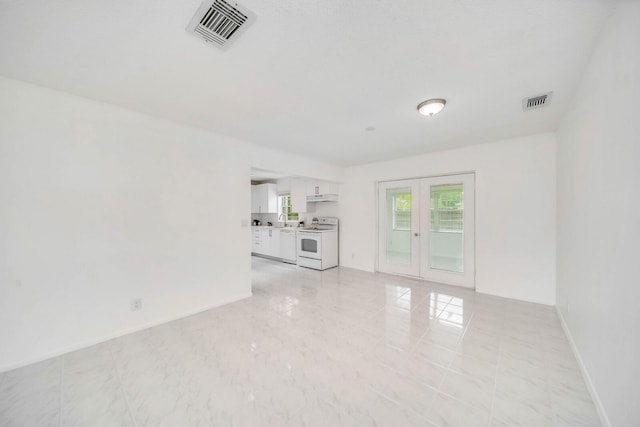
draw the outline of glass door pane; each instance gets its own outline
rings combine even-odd
[[[430,231],[429,246],[430,266],[434,269],[456,272],[460,273],[464,272],[464,192],[462,183],[453,184],[435,185],[430,186]]]
[[[386,249],[385,254],[387,262],[397,264],[410,264],[412,259],[411,214],[412,194],[410,186],[405,188],[392,188],[386,190],[387,217]]]
[[[379,201],[378,264],[378,270],[387,273],[419,276],[420,268],[420,236],[419,230],[420,220],[419,215],[420,180],[404,180],[380,183],[378,197]]]
[[[475,229],[474,189],[475,177],[473,173],[423,178],[421,182],[420,212],[421,236],[421,261],[420,276],[431,281],[473,288],[475,284]]]

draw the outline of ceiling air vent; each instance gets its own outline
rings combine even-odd
[[[254,20],[254,14],[235,3],[229,3],[224,0],[205,0],[201,5],[187,27],[186,31],[210,43],[222,47],[228,46],[230,42],[236,39],[242,30],[244,30],[249,23]]]
[[[553,92],[549,92],[542,95],[526,98],[523,101],[523,111],[528,111],[534,109],[545,107],[549,104]]]

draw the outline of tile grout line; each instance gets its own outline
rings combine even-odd
[[[114,367],[118,381],[120,392],[124,400],[132,423],[134,427],[137,427],[137,423],[131,406],[126,392],[123,385],[121,373],[114,355],[110,344],[107,345],[109,351],[110,357]]]
[[[377,397],[385,399],[408,411],[413,413],[423,420],[428,422],[430,424],[435,425],[428,417],[421,414],[411,407],[398,400],[395,399],[383,393],[377,392]],[[436,392],[434,396],[431,400],[429,404],[429,412],[437,397],[438,392],[435,388]],[[375,402],[371,402],[367,407],[367,411],[371,409]],[[429,388],[434,388],[429,386],[423,386]]]
[[[498,366],[500,359],[502,344],[501,340],[498,347],[498,358],[496,362],[496,366],[494,374],[494,382],[493,389],[491,397],[491,404],[489,408],[489,426],[492,420],[493,414],[493,407],[495,392],[497,381],[497,376]],[[462,341],[467,332],[476,313],[473,310],[467,325],[466,325],[458,346],[455,352],[458,355],[462,357],[469,357],[475,360],[483,360],[469,355],[465,355],[457,351],[457,350],[462,343]],[[445,392],[438,390],[442,394],[447,396],[464,405],[471,407],[476,407],[473,404],[467,403],[460,399]],[[451,367],[453,364],[453,359],[447,368],[447,373],[451,372],[456,373]],[[464,376],[475,377],[472,375],[468,375],[460,371],[460,375]],[[439,388],[443,385],[441,384]],[[444,383],[444,377],[443,380]]]
[[[431,403],[431,407],[429,409],[429,414],[430,414],[440,393],[456,401],[461,401],[453,396],[451,396],[441,390],[445,380],[451,371],[451,366],[455,358],[455,355],[460,354],[456,351],[460,345],[463,338],[473,317],[474,313],[472,311],[472,315],[469,322],[465,328],[463,333],[457,345],[455,350],[446,349],[453,352],[454,356],[444,368],[444,373],[436,389],[436,393]],[[431,418],[427,418],[428,421],[436,426],[438,424]],[[438,314],[436,318],[444,311],[444,307]],[[450,303],[449,301],[445,307],[446,308]]]
[[[497,379],[499,366],[502,352],[502,341],[501,339],[499,344],[498,351],[498,359],[497,359],[495,371],[494,376],[494,383],[491,400],[490,412],[489,421],[489,425],[491,425],[493,418],[494,407],[496,390],[497,388]]]
[[[205,408],[205,405],[202,405],[202,409],[207,410],[205,411],[209,414],[206,418],[206,420],[207,424],[211,427],[215,427],[215,426],[211,418],[211,414],[208,407]],[[198,406],[193,400],[192,396],[189,395],[189,392],[191,384],[190,382],[188,385],[187,383],[187,390],[186,394],[189,401],[191,405],[196,406]],[[185,328],[181,327],[181,334],[184,334],[184,329]]]
[[[187,389],[185,396],[189,403],[189,407],[192,407],[196,406],[193,401]],[[166,353],[161,352],[160,358],[169,366],[171,361],[167,359]],[[206,417],[206,421],[209,426],[214,427],[213,423],[209,417]],[[185,385],[189,389],[189,384],[182,383],[182,377],[178,374],[180,384]],[[182,336],[184,329],[180,325],[179,331]],[[165,373],[165,377],[166,377],[168,373]],[[176,374],[174,367],[174,374]],[[136,427],[138,426],[133,426]]]
[[[468,319],[463,323],[462,332],[459,336],[457,343],[453,348],[439,344],[435,342],[429,342],[432,348],[437,348],[445,350],[453,354],[452,358],[441,365],[428,359],[432,363],[442,368],[444,373],[440,380],[433,385],[417,381],[421,387],[425,387],[435,391],[435,395],[431,400],[427,409],[427,416],[422,416],[420,411],[424,410],[424,406],[420,405],[418,411],[409,406],[405,405],[405,402],[415,403],[416,401],[409,396],[407,400],[403,395],[403,399],[397,398],[392,398],[387,394],[376,392],[377,396],[388,400],[409,411],[414,415],[427,422],[432,423],[433,410],[438,394],[447,398],[457,405],[460,405],[460,409],[469,408],[484,408],[484,414],[486,414],[486,406],[477,402],[473,398],[469,399],[465,394],[457,394],[461,397],[456,397],[448,393],[441,391],[446,383],[449,387],[449,380],[454,381],[458,375],[465,377],[475,378],[475,374],[484,373],[481,371],[475,372],[475,369],[463,373],[462,365],[459,367],[454,367],[456,360],[461,357],[481,361],[488,360],[483,357],[477,357],[463,352],[463,341],[464,337],[472,339],[472,343],[476,341],[478,329],[476,329],[478,322],[482,323],[483,319],[482,311],[472,305],[470,309],[465,308],[463,315],[468,313]],[[325,324],[323,328],[333,326],[338,327],[340,334],[334,338],[330,338],[331,334],[327,334],[326,343],[335,343],[337,352],[343,351],[346,357],[352,351],[351,347],[345,346],[351,342],[346,340],[342,333],[348,333],[353,326],[352,322],[358,326],[372,324],[365,319],[370,319],[370,315],[360,319],[352,321],[347,311],[349,304],[357,304],[357,301],[351,299],[339,298],[339,292],[345,293],[344,289],[337,288],[338,297],[332,297],[333,294],[327,293],[333,289],[334,284],[328,281],[329,290],[319,299],[320,303],[309,304],[306,308],[320,308],[319,314],[324,310],[330,309],[331,320]],[[493,375],[494,383],[489,408],[488,423],[503,421],[498,418],[494,418],[495,403],[498,403],[499,408],[505,400],[503,395],[500,402],[497,402],[496,395],[498,374],[504,375],[504,371],[499,371],[499,367],[502,363],[506,363],[509,358],[509,347],[512,343],[514,337],[506,336],[503,329],[499,329],[503,332],[494,334],[495,330],[491,329],[492,333],[480,329],[481,336],[488,335],[488,339],[497,335],[498,339],[494,341],[493,350],[497,349],[498,354]],[[259,301],[256,297],[257,304],[248,304],[238,305],[236,311],[231,310],[234,316],[230,318],[233,323],[242,318],[246,319],[247,312],[252,319],[249,323],[245,320],[243,324],[249,330],[249,334],[255,334],[261,330],[256,328],[258,322],[265,319],[263,313],[266,308],[269,317],[273,315],[275,320],[287,319],[278,310],[272,311],[274,308],[269,305],[265,305],[270,299],[262,297]],[[120,369],[116,361],[117,357],[121,361],[130,361],[130,357],[123,358],[124,354],[118,351],[118,346],[108,344],[107,349],[113,365],[119,385],[120,395],[124,398],[127,409],[130,416],[122,418],[123,423],[125,418],[129,418],[131,423],[137,427],[136,417],[131,406],[135,401],[135,394],[133,389],[127,387],[132,394],[131,398],[134,398],[134,402],[129,403],[129,399],[123,383],[123,375],[128,372],[126,362]],[[68,399],[64,391],[66,388],[66,359],[63,355],[59,360],[59,365],[57,369],[59,372],[59,383],[60,387],[59,402],[59,409],[58,426],[62,427],[62,419],[65,419],[65,424],[70,422],[68,416],[63,413],[63,407],[75,401],[71,400],[73,392]],[[188,400],[189,406],[197,405],[197,408],[206,408],[199,399],[200,395],[198,386],[190,391],[189,386],[196,383],[191,379],[184,379],[179,382],[184,386],[188,387],[185,394]],[[422,333],[416,334],[417,339],[408,351],[403,351],[408,355],[415,354],[420,343],[428,340],[426,335],[431,331],[436,331],[442,334],[449,335],[449,330],[445,329],[440,329],[434,330],[430,324],[429,326],[425,327]],[[304,314],[290,323],[300,329],[300,332],[309,331],[309,322],[303,321],[312,319],[318,314],[314,311],[310,316],[308,310],[305,317]],[[272,325],[270,323],[264,325],[269,331],[269,336],[273,335],[279,337],[283,332],[291,330],[284,323],[276,322]],[[384,325],[376,323],[378,329],[382,328],[382,337],[370,340],[369,339],[363,340],[363,348],[369,348],[368,344],[372,342],[376,343],[385,341],[385,336],[392,336],[394,332],[390,330],[384,329]],[[292,297],[287,295],[295,288],[288,286],[271,289],[265,295],[271,294],[272,290],[275,294],[282,293],[288,294],[283,297],[279,296],[280,305],[284,304]],[[456,308],[456,310],[462,306],[455,305],[450,301],[444,305],[442,309],[438,310],[434,319],[437,323],[448,320],[442,318],[449,308]],[[552,419],[550,420],[552,424],[557,426],[562,422],[561,413],[556,416],[555,411],[556,406],[560,404],[551,402]],[[547,389],[547,395],[550,400],[553,393],[549,385],[555,380],[553,375],[546,371]],[[283,335],[282,338],[277,340],[277,348],[290,345],[290,340]],[[318,296],[312,295],[300,297],[301,302],[306,300],[311,301],[318,301]],[[429,299],[425,298],[415,307],[428,307]],[[396,367],[401,365],[391,364],[391,370],[395,372],[399,372],[403,369]],[[175,373],[182,371],[177,364],[169,369]],[[375,399],[363,405],[369,410],[374,405]],[[168,358],[167,354],[162,354],[161,357],[164,361],[174,360],[173,356]],[[137,418],[141,418],[141,424],[144,424],[143,415],[147,415],[143,410],[141,414],[137,414]],[[270,366],[279,359],[276,357],[268,359]],[[343,362],[341,357],[334,359],[333,355],[330,359],[334,362]],[[214,419],[207,417],[207,425],[213,425]],[[511,326],[520,321],[514,318],[509,323]],[[401,302],[402,297],[398,297],[392,302],[397,303]],[[384,314],[385,310],[384,304],[381,309],[376,312]],[[174,342],[175,338],[168,337],[167,343]],[[503,314],[501,318],[503,323],[508,317]],[[314,388],[308,389],[311,394],[316,393]],[[505,352],[505,362],[501,361],[503,352]],[[346,305],[342,307],[338,301],[342,301]],[[223,316],[214,320],[219,323]],[[545,358],[548,367],[550,358]],[[0,374],[0,384],[3,384],[3,379]],[[185,328],[179,324],[179,331]],[[513,335],[518,328],[515,328],[510,335]],[[427,401],[428,399],[417,401],[419,403]],[[287,420],[293,420],[293,417],[288,416]],[[176,363],[181,363],[179,359],[175,359]],[[516,339],[523,332],[518,332]],[[450,344],[450,341],[444,337],[446,342]],[[366,289],[360,289],[361,292],[366,292]],[[324,361],[318,361],[319,364],[324,364]],[[311,348],[307,353],[314,352]],[[387,389],[390,382],[383,388]],[[482,338],[483,343],[487,338]],[[407,290],[403,295],[407,296]],[[519,313],[514,309],[513,313]],[[477,313],[481,313],[479,319]],[[443,414],[449,414],[446,410]],[[457,337],[459,332],[454,333]],[[365,420],[362,416],[358,418]],[[242,328],[238,328],[239,333]],[[69,359],[73,365],[73,360]],[[435,423],[440,426],[440,422]],[[377,303],[373,306],[378,307]],[[414,312],[410,309],[409,313]],[[499,309],[495,311],[504,311]],[[235,314],[237,310],[239,314]],[[470,328],[474,325],[474,329]],[[123,367],[125,370],[121,371]],[[491,389],[490,386],[487,391]]]
[[[550,379],[548,366],[549,360],[546,351],[544,355],[545,367],[545,381],[547,390],[547,394],[549,401],[549,405],[551,410],[551,414],[554,426],[558,426],[558,422],[556,414],[556,410],[552,396]]]
[[[64,400],[64,356],[60,356],[60,390],[59,405],[59,409],[58,426],[61,427],[62,425],[62,415]]]

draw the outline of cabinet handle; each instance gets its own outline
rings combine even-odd
[[[418,237],[419,235],[419,233],[417,232],[413,234],[415,235],[414,236]]]

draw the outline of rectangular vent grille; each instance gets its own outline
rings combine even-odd
[[[523,111],[526,111],[544,107],[550,103],[552,92],[547,93],[542,95],[523,99]]]
[[[213,3],[209,0],[203,2],[189,24],[187,30],[207,42],[223,47],[227,45],[234,35],[237,37],[239,30],[249,22],[251,13],[244,10],[236,4],[232,5],[223,0],[214,0]]]

